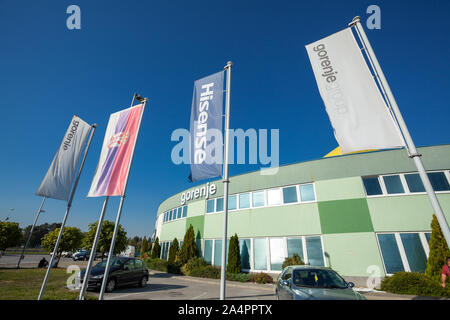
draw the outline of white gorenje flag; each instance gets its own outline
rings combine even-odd
[[[68,200],[78,164],[90,130],[91,126],[87,123],[78,117],[74,116],[59,148],[36,194],[36,195],[61,200]]]
[[[403,147],[404,143],[399,130],[376,84],[350,28],[348,28],[310,44],[306,48],[314,73],[321,96],[323,100],[332,125],[334,129],[334,133],[343,153],[372,149],[382,149]]]

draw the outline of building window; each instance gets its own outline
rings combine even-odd
[[[184,218],[187,217],[187,211],[188,207],[186,206],[184,206],[183,209],[182,217]]]
[[[228,198],[228,208],[229,210],[233,210],[237,209],[237,196],[235,195],[230,195]]]
[[[239,239],[239,243],[241,260],[241,268],[244,270],[249,270],[251,269],[250,262],[250,239]]]
[[[324,266],[323,253],[321,240],[320,236],[315,236],[313,237],[307,237],[306,240],[307,251],[308,261],[309,265],[316,266]]]
[[[425,236],[428,243],[429,243],[431,235],[431,233],[425,233]]]
[[[243,194],[239,194],[239,208],[241,209],[245,209],[250,207],[250,193],[245,193]]]
[[[267,201],[269,206],[278,205],[282,204],[281,203],[281,191],[282,190],[278,189],[267,190]]]
[[[428,176],[433,187],[434,191],[448,191],[450,190],[450,186],[445,176],[444,172],[431,172],[433,173],[428,173]]]
[[[404,189],[399,175],[394,175],[390,176],[383,176],[383,180],[385,184],[386,188],[388,194],[397,194],[404,193]]]
[[[425,271],[427,262],[427,258],[424,250],[418,233],[401,233],[400,236],[406,255],[408,262],[410,271],[415,272],[423,273]]]
[[[205,245],[203,257],[206,263],[211,264],[212,264],[212,254],[213,244],[213,240],[205,240]]]
[[[295,254],[298,254],[301,258],[301,259],[304,263],[305,261],[303,253],[303,246],[302,239],[300,238],[288,238],[287,241],[288,257],[292,257],[294,253]]]
[[[387,274],[393,274],[394,272],[403,271],[405,270],[403,266],[402,260],[400,254],[394,234],[379,234],[378,239],[386,271]]]
[[[252,206],[255,207],[261,207],[265,205],[265,201],[264,197],[265,195],[265,191],[258,191],[252,193]]]
[[[181,219],[182,215],[182,208],[180,207],[176,210],[178,210],[177,215],[177,219]]]
[[[216,201],[216,212],[220,212],[224,210],[224,199],[222,198],[217,198]]]
[[[301,200],[302,202],[313,201],[315,200],[314,187],[314,185],[312,184],[308,184],[304,185],[300,185],[300,190]]]
[[[270,258],[271,270],[277,271],[281,271],[282,269],[282,265],[285,258],[284,251],[284,242],[282,238],[272,238],[269,240],[270,248]]]
[[[419,174],[415,173],[413,174],[405,174],[405,179],[407,183],[409,191],[412,193],[421,192],[425,192],[425,189],[423,184],[420,178]]]
[[[215,199],[211,199],[207,201],[207,211],[205,212],[209,213],[213,213],[215,210]]]
[[[383,193],[379,183],[378,177],[363,177],[363,182],[366,192],[367,196],[380,195]]]
[[[294,203],[298,202],[297,195],[297,187],[295,186],[291,186],[293,187],[287,187],[283,188],[283,201],[285,204],[290,203]]]
[[[219,267],[221,266],[222,252],[222,240],[217,240],[217,238],[214,242],[214,265]]]
[[[253,247],[254,269],[256,270],[266,270],[267,268],[266,244],[266,238],[255,238],[253,241]]]

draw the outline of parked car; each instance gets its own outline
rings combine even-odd
[[[72,257],[72,255],[73,253],[69,251],[64,251],[66,252],[62,252],[62,257],[68,258]]]
[[[112,292],[115,288],[128,285],[137,285],[142,288],[146,285],[149,278],[149,273],[145,263],[140,259],[125,257],[111,257],[111,266],[107,283],[105,290],[107,292]],[[100,289],[103,279],[107,260],[100,262],[91,269],[91,271],[88,283],[88,289]],[[79,274],[79,283],[83,283],[84,276],[86,271],[84,268]]]
[[[89,258],[90,252],[89,250],[82,250],[77,252],[72,255],[72,259],[75,261],[82,260],[86,260],[86,262]]]
[[[351,282],[347,282],[336,272],[330,268],[307,266],[288,266],[283,271],[278,280],[276,288],[276,295],[279,300],[367,300],[364,296],[353,290],[354,284]]]

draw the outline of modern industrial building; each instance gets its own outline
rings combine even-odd
[[[398,149],[352,154],[325,158],[282,166],[276,175],[261,175],[260,171],[230,177],[228,229],[228,238],[236,233],[240,240],[241,258],[244,271],[278,273],[286,256],[298,253],[304,262],[311,265],[331,267],[347,279],[351,279],[359,285],[364,285],[368,277],[383,277],[398,271],[424,272],[426,266],[433,211],[413,162],[404,149]],[[220,267],[223,230],[223,184],[220,179],[178,193],[162,202],[158,208],[155,233],[162,246],[161,258],[167,258],[170,243],[175,237],[181,242],[188,227],[193,225],[202,257],[209,263]],[[418,148],[446,217],[450,222],[450,144]]]

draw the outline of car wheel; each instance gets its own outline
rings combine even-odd
[[[145,275],[144,277],[142,277],[140,282],[139,283],[139,287],[145,287],[147,283],[148,279]]]
[[[107,284],[105,290],[107,292],[111,292],[115,289],[116,283],[115,279],[110,279]]]

